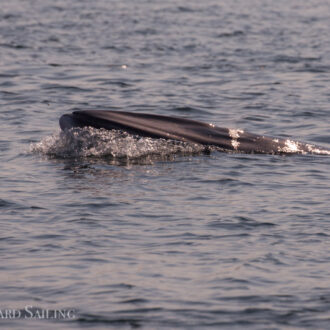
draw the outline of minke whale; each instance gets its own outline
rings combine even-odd
[[[218,127],[214,125],[189,119],[152,114],[138,113],[133,113],[121,111],[99,110],[84,110],[80,111],[75,111],[70,114],[65,114],[60,117],[59,123],[62,130],[87,127],[102,128],[108,130],[120,130],[125,131],[130,134],[146,137],[178,140],[178,141],[198,143],[207,146],[205,147],[213,146],[222,151],[228,151],[250,153],[279,154],[306,153],[324,154],[330,155],[330,150],[310,144],[294,141],[290,139],[276,138],[260,135],[252,134],[240,129],[231,129]]]

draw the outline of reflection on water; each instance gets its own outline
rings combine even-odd
[[[232,1],[198,0],[166,1],[76,1],[46,0],[24,1],[1,1],[0,16],[0,141],[0,236],[1,262],[0,283],[1,309],[10,308],[23,309],[27,305],[37,308],[75,308],[78,317],[72,321],[0,319],[0,327],[15,329],[100,327],[121,328],[237,328],[264,329],[272,328],[327,329],[329,325],[330,296],[329,291],[330,176],[329,158],[316,155],[264,155],[212,152],[206,155],[200,146],[158,140],[140,139],[119,133],[88,130],[63,134],[56,131],[60,116],[76,109],[108,109],[179,116],[276,137],[321,144],[329,149],[329,107],[330,31],[329,2],[320,0],[302,1]]]

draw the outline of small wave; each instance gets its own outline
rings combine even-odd
[[[44,138],[39,142],[30,145],[30,151],[34,153],[60,158],[99,157],[109,157],[119,159],[134,159],[152,155],[165,156],[173,154],[196,154],[205,151],[205,146],[198,144],[178,141],[136,136],[123,131],[113,130],[98,129],[90,127],[75,128],[57,133]]]
[[[238,31],[227,32],[221,33],[217,35],[217,38],[228,38],[233,37],[246,35],[245,34],[243,31],[237,30]]]
[[[41,85],[43,86],[41,87],[46,90],[60,90],[76,92],[89,92],[92,90],[88,89],[82,88],[75,86],[68,85],[52,84],[47,84],[49,83]]]
[[[274,62],[280,62],[293,63],[308,62],[315,61],[319,61],[322,59],[319,57],[304,57],[296,56],[282,55],[278,55],[273,58]]]
[[[13,205],[15,204],[11,202],[3,199],[0,199],[0,208],[5,208]]]

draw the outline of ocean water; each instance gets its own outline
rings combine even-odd
[[[2,2],[0,8],[0,250],[0,327],[17,329],[141,328],[146,329],[180,328],[325,329],[330,325],[330,157],[318,155],[265,155],[217,152],[205,153],[200,145],[135,137],[122,132],[108,132],[90,129],[61,133],[58,124],[60,115],[79,109],[108,109],[179,116],[275,137],[290,138],[330,148],[329,119],[330,90],[330,2],[321,0],[301,1],[240,0],[120,1],[11,0]]]

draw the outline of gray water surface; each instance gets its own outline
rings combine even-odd
[[[94,152],[81,154],[81,141],[91,141],[84,135],[73,138],[72,147],[63,151],[58,122],[60,116],[75,109],[109,109],[179,116],[271,136],[292,138],[330,148],[329,122],[330,82],[330,5],[328,1],[261,1],[257,0],[207,1],[115,1],[13,0],[1,3],[0,10],[0,250],[0,311],[15,309],[21,312],[21,318],[0,318],[0,326],[17,329],[27,328],[72,329],[91,327],[106,328],[235,328],[268,329],[328,328],[330,323],[330,222],[329,157],[313,155],[279,156],[213,152],[205,154],[195,146],[179,146],[155,141],[116,137],[111,141],[117,155],[108,155],[103,148],[108,146],[98,134],[91,143]],[[29,311],[73,309],[75,317],[68,319],[39,319],[23,313],[27,306]]]

